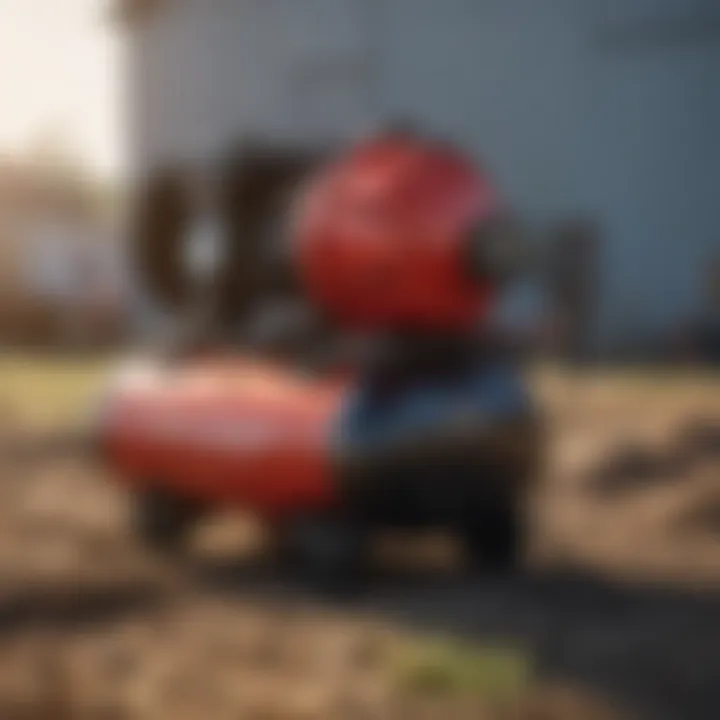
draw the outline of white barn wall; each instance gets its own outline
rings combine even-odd
[[[223,124],[218,137],[233,137],[239,130],[303,143],[326,143],[330,140],[343,138],[368,120],[372,98],[368,68],[369,49],[362,4],[354,0],[268,0],[243,3],[211,0],[221,5],[212,17],[213,58],[216,62],[218,113]],[[228,92],[238,81],[240,85],[236,90]]]
[[[432,125],[470,146],[494,171],[516,204],[540,224],[583,215],[598,223],[603,236],[601,302],[596,336],[600,345],[615,345],[638,337],[636,332],[663,334],[681,322],[699,304],[704,263],[720,249],[720,209],[713,195],[720,186],[720,143],[715,139],[720,102],[720,35],[696,42],[691,38],[623,47],[611,41],[622,30],[658,17],[692,17],[697,8],[682,0],[632,3],[515,0],[511,2],[444,0],[441,12],[432,0],[390,0],[386,31],[392,39],[387,56],[386,94],[398,112],[428,119]]]
[[[603,286],[598,339],[601,345],[614,345],[638,330],[666,330],[692,310],[697,301],[702,265],[720,245],[720,210],[714,197],[720,184],[720,145],[715,138],[720,122],[720,30],[720,6],[709,0],[320,0],[168,0],[165,10],[133,30],[137,168],[141,174],[167,161],[208,159],[245,134],[313,144],[345,138],[379,117],[407,116],[463,143],[489,166],[509,195],[528,216],[542,226],[580,215],[597,222],[603,234]],[[678,36],[642,35],[659,20],[680,31]]]
[[[395,42],[389,46],[386,94],[394,106],[393,110],[421,117],[434,127],[472,148],[495,173],[512,198],[534,217],[545,218],[576,208],[576,161],[577,129],[582,125],[584,64],[577,31],[576,11],[568,12],[567,0],[547,0],[542,3],[526,0],[475,2],[468,0],[444,0],[441,13],[433,0],[389,0],[388,25]]]
[[[136,165],[140,175],[167,160],[207,160],[226,150],[228,145],[247,135],[313,145],[347,137],[374,119],[368,43],[363,4],[353,0],[170,0],[162,13],[139,25],[132,33],[134,63],[132,83],[135,88]]]
[[[671,48],[652,47],[622,52],[606,52],[596,67],[592,82],[594,90],[595,182],[587,187],[592,190],[606,234],[606,280],[603,324],[607,335],[618,329],[631,338],[635,327],[660,332],[677,325],[700,304],[704,266],[712,256],[720,251],[720,208],[713,196],[720,185],[720,159],[716,136],[720,109],[720,47],[678,45]]]

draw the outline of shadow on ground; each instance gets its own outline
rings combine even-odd
[[[659,448],[635,443],[628,443],[616,449],[587,472],[586,479],[588,489],[602,496],[616,495],[623,492],[655,484],[677,482],[700,464],[720,461],[720,421],[697,419],[683,426],[670,442]]]
[[[44,586],[4,599],[0,606],[0,638],[5,639],[28,630],[72,630],[102,627],[126,617],[148,614],[200,595],[219,596],[231,600],[258,599],[346,612],[369,614],[422,632],[450,634],[466,640],[511,642],[531,651],[541,678],[577,683],[631,711],[653,720],[713,720],[720,709],[720,593],[680,591],[648,586],[622,586],[571,570],[540,573],[522,578],[475,578],[422,572],[375,576],[361,597],[339,602],[321,601],[295,590],[287,579],[262,563],[200,563],[189,568],[184,593],[138,583],[83,588],[73,591]]]
[[[646,585],[631,586],[612,583],[570,569],[511,579],[410,573],[376,576],[361,598],[341,602],[342,610],[367,613],[425,632],[451,634],[473,642],[508,641],[527,648],[533,653],[540,677],[574,681],[651,720],[712,720],[720,713],[720,592],[680,590]],[[292,590],[286,580],[258,566],[231,563],[199,566],[192,571],[197,588],[235,598],[249,596],[307,602],[308,598]]]
[[[167,603],[168,593],[163,587],[148,583],[129,582],[80,587],[74,587],[70,584],[38,584],[20,591],[5,593],[0,601],[0,640],[4,640],[30,630],[68,630],[106,625],[124,617],[162,608]]]

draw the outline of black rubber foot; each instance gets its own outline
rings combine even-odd
[[[526,532],[521,511],[512,499],[491,502],[479,508],[472,514],[472,518],[462,530],[466,554],[473,569],[503,573],[513,573],[521,569],[524,553]]]
[[[160,490],[148,490],[137,495],[134,502],[132,522],[135,535],[147,546],[153,550],[168,554],[175,554],[185,549],[189,533],[202,515],[202,510],[198,504],[185,498],[181,498]]]
[[[341,518],[323,515],[297,518],[283,529],[280,547],[282,562],[293,578],[311,591],[334,597],[346,597],[358,594],[366,577],[366,534],[363,529]]]

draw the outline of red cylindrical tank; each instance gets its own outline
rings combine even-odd
[[[288,513],[332,507],[338,493],[329,468],[332,424],[346,384],[341,380],[308,380],[288,369],[238,358],[228,362],[207,362],[150,374],[130,380],[117,390],[104,423],[104,451],[110,464],[126,482],[143,487],[156,487],[206,503],[230,504],[245,507],[267,518],[278,518]]]

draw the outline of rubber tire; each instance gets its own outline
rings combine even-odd
[[[526,536],[525,523],[519,502],[513,498],[503,498],[489,501],[480,505],[461,531],[467,558],[473,569],[495,572],[501,574],[513,574],[521,568],[524,555]]]
[[[312,592],[334,597],[346,597],[354,595],[361,589],[366,576],[367,544],[366,532],[359,526],[342,518],[329,515],[319,515],[294,518],[282,531],[280,548],[283,565],[297,582]]]
[[[189,533],[197,523],[203,512],[197,503],[161,490],[148,490],[136,495],[134,499],[132,522],[134,533],[151,550],[164,554],[178,554],[186,548]]]

